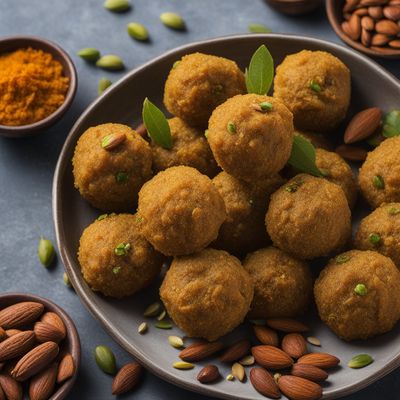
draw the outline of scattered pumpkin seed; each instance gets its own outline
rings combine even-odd
[[[342,264],[350,260],[350,256],[349,256],[345,254],[340,254],[342,255],[338,255],[335,259],[335,262],[338,264]]]
[[[204,135],[207,139],[208,137],[209,131],[207,128],[204,133]]]
[[[227,125],[227,129],[230,134],[235,134],[237,131],[236,126],[234,122],[230,121]]]
[[[143,314],[146,317],[154,317],[158,315],[161,309],[161,305],[160,302],[154,302],[146,308]]]
[[[160,19],[163,24],[168,27],[172,29],[179,30],[184,30],[185,28],[185,23],[183,19],[179,14],[171,12],[165,12],[160,15]]]
[[[94,48],[81,48],[77,53],[77,55],[86,61],[93,62],[94,62],[98,60],[100,56],[100,52],[98,49]]]
[[[271,33],[272,31],[271,29],[263,24],[257,23],[252,23],[248,25],[248,28],[249,32],[254,33]]]
[[[116,373],[116,364],[115,357],[113,353],[109,347],[102,345],[101,346],[97,346],[95,350],[95,359],[97,364],[105,373],[113,375]]]
[[[68,276],[64,271],[63,277],[63,281],[66,287],[67,286],[69,288],[73,287],[72,286],[72,285]]]
[[[187,362],[183,361],[180,361],[173,363],[173,367],[177,369],[186,370],[192,369],[196,366],[194,364]]]
[[[164,310],[158,315],[157,319],[158,321],[162,321],[166,316],[166,311]]]
[[[367,295],[368,291],[367,287],[363,284],[357,284],[354,289],[354,291],[357,295],[362,296],[363,296]]]
[[[282,374],[278,373],[275,373],[273,376],[274,379],[277,384],[278,384],[279,379],[281,378]]]
[[[246,375],[244,367],[239,363],[234,363],[232,366],[232,375],[236,378],[241,382],[244,380]]]
[[[259,105],[262,110],[265,111],[271,111],[273,108],[273,104],[269,102],[261,102]]]
[[[400,213],[400,208],[395,207],[391,207],[388,211],[389,215],[396,215]]]
[[[253,356],[252,355],[248,355],[239,360],[239,363],[244,366],[250,366],[254,364],[255,362],[255,360]]]
[[[168,339],[169,344],[173,347],[179,349],[185,346],[184,345],[183,339],[177,336],[169,336]]]
[[[106,0],[104,4],[104,7],[108,10],[114,12],[122,12],[126,11],[130,8],[130,4],[128,0]]]
[[[381,175],[375,175],[373,178],[373,183],[374,187],[380,190],[384,189],[385,185],[384,180]]]
[[[235,379],[235,378],[232,374],[228,374],[226,377],[226,380],[229,381],[234,381]]]
[[[130,36],[134,39],[141,41],[146,41],[149,39],[149,35],[147,30],[145,26],[139,23],[134,22],[127,24],[127,31]]]
[[[365,367],[366,366],[372,363],[374,360],[370,355],[366,354],[361,354],[354,356],[348,363],[348,367],[356,369]]]
[[[48,239],[41,237],[39,241],[38,248],[38,257],[42,265],[46,268],[50,266],[53,261],[55,257],[55,250],[53,245],[52,242]]]
[[[108,79],[103,77],[102,79],[101,77],[98,83],[98,94],[101,95],[107,88],[111,86],[112,82]]]
[[[307,337],[307,341],[311,344],[315,346],[316,346],[320,347],[321,345],[321,341],[317,338],[312,336],[308,336],[310,337]]]
[[[172,324],[168,321],[162,320],[158,322],[154,325],[158,328],[161,329],[172,329]]]
[[[312,90],[317,93],[320,93],[322,89],[321,90],[321,86],[318,83],[313,80],[311,80],[309,85]]]
[[[103,56],[97,60],[96,65],[96,66],[104,69],[113,71],[122,70],[125,68],[124,64],[122,60],[119,56],[109,54]]]
[[[118,172],[115,176],[116,181],[118,184],[122,184],[124,183],[128,180],[128,176],[127,173],[123,172]]]
[[[126,256],[128,253],[131,247],[131,244],[129,243],[119,243],[114,250],[115,255],[120,256]]]
[[[113,267],[112,270],[112,271],[114,275],[118,275],[121,269],[121,267],[119,266],[115,266],[117,267]]]
[[[379,244],[381,240],[381,236],[377,233],[371,233],[369,236],[369,240],[371,244],[376,245],[378,245]]]
[[[143,334],[148,330],[148,326],[146,322],[142,322],[139,326],[138,328],[138,332],[139,334]]]

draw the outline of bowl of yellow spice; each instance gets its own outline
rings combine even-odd
[[[74,97],[77,85],[77,77],[75,68],[68,54],[57,45],[45,39],[32,36],[13,36],[0,39],[0,135],[11,137],[21,137],[34,135],[56,123],[70,106]]]

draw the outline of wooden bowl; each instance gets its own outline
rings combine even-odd
[[[341,25],[344,20],[343,14],[342,10],[346,0],[326,0],[326,10],[329,21],[336,34],[340,37],[340,39],[350,46],[359,51],[370,56],[377,57],[387,58],[392,59],[400,59],[400,50],[391,49],[387,48],[382,48],[382,52],[375,51],[375,50],[364,46],[362,43],[353,40],[342,31]]]
[[[73,357],[75,364],[75,371],[74,375],[59,386],[53,394],[48,400],[61,400],[65,398],[72,388],[75,382],[77,376],[80,363],[81,351],[80,338],[74,323],[67,313],[61,308],[51,301],[36,295],[24,293],[7,293],[3,294],[0,294],[0,309],[2,309],[13,304],[26,301],[38,302],[45,306],[45,311],[51,311],[57,314],[62,320],[66,328],[67,334],[66,338],[63,341],[63,346]]]
[[[41,131],[55,124],[69,108],[75,95],[77,87],[77,74],[73,62],[67,53],[60,47],[56,44],[46,39],[33,36],[9,36],[0,39],[0,54],[14,51],[18,49],[30,47],[42,50],[52,55],[54,59],[60,62],[63,68],[64,75],[69,78],[69,86],[63,104],[51,114],[45,118],[32,124],[17,126],[0,125],[0,135],[13,138],[31,136],[37,134]]]
[[[321,5],[321,0],[266,0],[267,3],[278,11],[285,14],[292,15],[300,15],[308,13],[313,11]]]

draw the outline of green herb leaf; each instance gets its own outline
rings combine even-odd
[[[249,24],[248,27],[249,32],[254,33],[271,33],[272,31],[271,29],[263,24],[257,23],[251,23],[253,24]]]
[[[246,70],[245,75],[246,85],[248,93],[253,93],[263,95],[267,94],[271,86],[273,80],[274,74],[274,63],[272,57],[270,53],[265,45],[261,45],[252,56],[249,66]]]
[[[125,256],[127,255],[129,250],[131,247],[130,243],[119,243],[114,250],[115,255],[120,256]]]
[[[293,141],[292,151],[288,163],[292,166],[298,170],[318,177],[322,177],[323,175],[316,165],[316,154],[314,146],[306,139],[300,135],[295,135]]]
[[[154,142],[162,147],[166,149],[171,149],[172,145],[172,139],[169,125],[167,120],[165,116],[162,111],[146,98],[144,101],[142,115],[143,121],[149,135]]]
[[[362,368],[370,364],[374,361],[372,357],[370,355],[366,354],[361,354],[354,356],[348,363],[348,367],[358,369],[358,368]]]
[[[384,119],[383,128],[383,136],[387,137],[388,138],[396,136],[400,136],[400,110],[393,110],[386,115]]]

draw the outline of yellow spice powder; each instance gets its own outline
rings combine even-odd
[[[17,50],[13,52],[0,55],[0,124],[12,126],[19,126],[34,123],[47,117],[63,104],[69,84],[69,79],[63,75],[63,68],[60,62],[56,61],[51,54],[40,50],[29,48]]]

